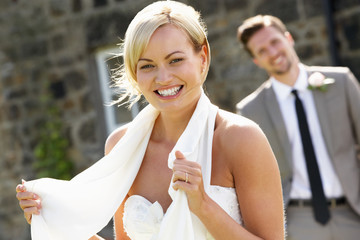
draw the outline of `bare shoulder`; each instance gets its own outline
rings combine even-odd
[[[125,125],[120,127],[114,130],[108,137],[105,143],[105,155],[107,155],[113,148],[117,143],[125,134],[127,130],[127,124]]]
[[[226,145],[239,144],[248,144],[253,142],[251,141],[264,137],[263,133],[259,126],[253,121],[247,118],[240,115],[229,112],[224,110],[220,110],[218,114],[216,124],[217,124],[216,128],[217,134],[219,134],[222,143]]]
[[[247,160],[252,159],[253,164],[255,160],[259,161],[263,158],[257,155],[268,154],[271,149],[267,139],[260,127],[254,121],[239,115],[222,110],[220,110],[217,117],[216,124],[216,130],[215,135],[221,151],[226,154],[226,158],[236,164],[243,162],[250,162]]]
[[[258,125],[254,122],[242,116],[224,111],[219,111],[214,135],[217,139],[217,145],[221,146],[216,150],[223,156],[222,160],[227,164],[230,173],[235,187],[243,220],[246,224],[246,227],[266,239],[284,239],[283,232],[284,221],[283,220],[283,204],[280,175],[276,160],[266,137]],[[266,204],[263,203],[266,198]]]

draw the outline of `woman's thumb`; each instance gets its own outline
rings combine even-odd
[[[178,159],[184,159],[185,157],[183,153],[178,150],[175,152],[175,157]]]

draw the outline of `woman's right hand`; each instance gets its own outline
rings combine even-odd
[[[29,224],[31,224],[32,214],[40,215],[41,204],[41,200],[39,196],[34,193],[30,192],[27,191],[24,185],[25,181],[23,180],[22,179],[22,184],[17,185],[16,190],[17,193],[16,196],[19,201],[19,204],[21,208],[24,212],[24,216],[26,220]]]

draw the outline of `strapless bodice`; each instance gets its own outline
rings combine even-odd
[[[158,202],[152,203],[142,196],[136,195],[131,195],[125,203],[123,221],[125,231],[132,240],[156,240],[157,234],[159,231],[161,222],[163,218],[164,214],[162,207]],[[209,189],[209,196],[231,216],[234,220],[240,224],[242,224],[240,209],[236,193],[234,188],[229,188],[211,185]],[[207,239],[213,239],[211,235],[207,232]]]

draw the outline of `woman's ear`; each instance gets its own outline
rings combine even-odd
[[[206,68],[208,63],[208,50],[206,45],[203,45],[201,49],[201,64],[203,68]]]

